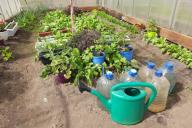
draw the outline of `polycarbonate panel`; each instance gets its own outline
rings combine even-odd
[[[1,6],[0,10],[2,14],[1,14],[4,19],[8,19],[14,16],[18,13],[19,13],[21,8],[20,4],[18,0],[0,0],[0,6]]]
[[[96,6],[97,4],[97,0],[74,0],[76,1],[75,4],[77,6]]]
[[[120,7],[118,8],[120,8],[122,13],[126,15],[132,16],[133,12],[133,0],[120,0]]]
[[[103,0],[98,0],[98,6],[103,6]]]
[[[175,21],[173,25],[173,29],[177,31],[178,32],[191,36],[192,36],[192,0],[182,0],[180,1],[179,2],[177,8]]]
[[[113,5],[113,0],[103,0],[104,6],[105,7],[112,9],[114,4]]]
[[[52,9],[57,8],[61,8],[65,7],[69,4],[70,0],[26,0],[27,1],[27,5],[25,1],[25,0],[20,0],[23,8],[26,9],[30,9],[43,8],[47,8]]]
[[[51,0],[50,1],[52,2],[53,8],[62,8],[67,6],[67,1],[65,0],[53,0],[55,1]],[[44,2],[43,4],[45,4]],[[51,6],[51,5],[50,4],[50,6]]]
[[[35,0],[20,0],[21,4],[23,9],[35,9],[39,7],[41,3],[41,1]]]
[[[169,28],[171,20],[172,13],[174,6],[176,0],[151,0],[151,7],[149,11],[149,16],[154,19],[155,19],[157,23],[164,27],[165,27]]]
[[[134,0],[134,4],[133,13],[134,17],[136,17],[142,20],[146,20],[145,21],[147,20],[149,16],[149,12],[150,8],[151,0]]]
[[[119,9],[121,9],[120,2],[122,0],[112,0],[112,2],[110,6],[112,7],[112,9],[118,12],[122,11]]]

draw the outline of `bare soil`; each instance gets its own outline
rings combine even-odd
[[[77,88],[69,84],[63,85],[56,85],[54,82],[54,78],[52,75],[48,80],[44,80],[39,77],[43,65],[39,62],[35,62],[34,56],[35,54],[34,48],[35,36],[29,33],[19,31],[15,38],[5,42],[10,45],[14,55],[15,59],[9,63],[0,63],[0,128],[123,128],[127,126],[117,124],[111,121],[108,113],[98,108],[96,98],[88,93],[80,94]],[[191,83],[192,79],[192,71],[186,68],[186,66],[176,60],[172,60],[176,63],[177,79],[177,84],[173,94],[169,98],[167,109],[161,113],[153,114],[147,111],[144,119],[141,123],[128,127],[137,128],[191,128],[192,124],[192,110],[191,112],[192,104],[192,92],[191,94],[192,87]],[[154,60],[160,65],[163,61],[170,58],[168,55],[162,55],[159,49],[149,45],[147,45],[139,39],[134,39],[137,41],[132,44],[135,49],[135,58],[139,60],[142,63],[149,59]]]

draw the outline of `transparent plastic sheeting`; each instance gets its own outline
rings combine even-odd
[[[168,28],[187,35],[192,36],[192,0],[74,0],[76,6],[96,6],[98,5],[113,9],[124,14],[129,16],[133,16],[139,19],[140,20],[144,20],[145,22],[148,18],[152,18],[156,20],[156,21],[160,26]],[[0,0],[0,18],[8,19],[20,12],[23,9],[35,9],[39,7],[43,7],[52,9],[65,7],[70,4],[70,0]]]
[[[5,20],[10,18],[11,17],[15,15],[21,11],[21,6],[19,0],[0,0],[0,19],[5,19]]]
[[[23,8],[24,10],[28,9],[47,8],[51,9],[62,8],[63,8],[70,4],[70,0],[0,0],[0,18],[7,19],[8,19],[20,12]],[[98,4],[99,0],[74,0],[75,4],[75,6],[96,6]]]
[[[70,0],[27,0],[27,2],[24,1],[26,0],[20,0],[23,7],[26,8],[34,9],[38,7],[43,7],[52,9],[59,8],[63,8],[69,5],[70,4]],[[96,6],[97,4],[97,0],[74,0],[75,6]]]
[[[179,32],[187,35],[192,36],[192,0],[180,0],[179,2],[178,0],[178,5],[177,7],[175,21],[173,23],[173,29]]]
[[[170,28],[170,26],[172,21],[171,17],[172,19],[172,14],[173,14],[172,12],[174,8],[175,2],[177,0],[151,0],[150,8],[149,13],[149,17],[150,17],[156,20],[156,22],[160,25],[165,27]]]
[[[66,7],[70,2],[70,0],[20,0],[22,7],[22,8],[26,9],[30,9],[43,8],[50,8],[48,9],[61,8]]]
[[[139,19],[140,20],[147,21],[147,19],[151,18],[155,19],[158,25],[162,26],[187,35],[192,36],[192,0],[99,0],[99,5],[102,6],[112,9],[113,9],[126,15],[135,17]]]

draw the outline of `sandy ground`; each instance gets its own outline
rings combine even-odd
[[[39,62],[35,62],[34,57],[34,47],[35,37],[27,33],[19,33],[16,37],[16,39],[6,42],[11,45],[15,57],[14,61],[2,64],[0,64],[0,128],[122,128],[126,127],[135,128],[191,128],[192,124],[192,93],[191,95],[192,87],[191,83],[192,79],[192,70],[187,69],[185,65],[180,63],[176,60],[173,60],[177,66],[177,85],[174,93],[169,98],[167,109],[163,112],[157,114],[153,114],[149,112],[146,112],[146,116],[142,122],[136,125],[130,126],[125,126],[117,124],[111,121],[108,113],[98,108],[96,98],[88,93],[80,94],[77,88],[69,84],[67,85],[55,85],[53,76],[46,80],[44,80],[39,77],[41,69],[43,65]],[[160,65],[164,60],[170,57],[167,55],[162,55],[158,49],[150,45],[146,45],[138,39],[136,39],[136,43],[133,44],[135,51],[135,57],[143,63],[146,59],[157,60]]]

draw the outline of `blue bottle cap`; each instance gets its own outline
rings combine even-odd
[[[155,67],[155,63],[151,62],[149,62],[148,61],[147,66],[149,69],[154,69]]]
[[[137,70],[133,69],[131,69],[128,71],[128,75],[132,77],[138,76],[137,75]]]
[[[155,72],[155,76],[160,77],[161,77],[163,73],[162,74],[162,70],[156,70]]]
[[[109,80],[113,80],[114,76],[112,72],[111,71],[107,71],[105,76],[107,76],[105,77]]]
[[[172,71],[174,68],[174,66],[172,62],[170,61],[169,61],[165,63],[164,66],[167,70]]]

